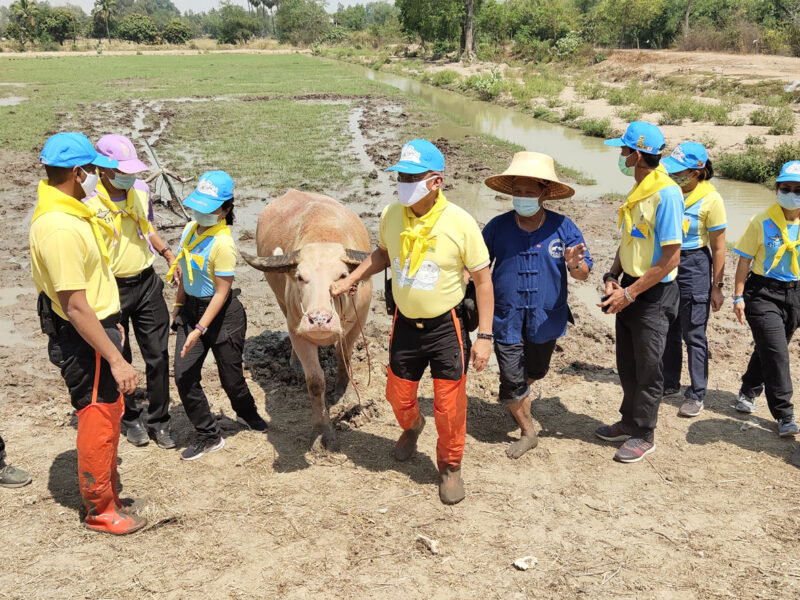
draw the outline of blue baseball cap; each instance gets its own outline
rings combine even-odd
[[[399,163],[385,170],[411,174],[418,174],[431,171],[443,172],[445,167],[445,161],[444,157],[437,147],[429,141],[421,139],[417,139],[409,142],[403,146]]]
[[[780,173],[775,182],[800,182],[800,160],[788,161],[783,165]]]
[[[195,191],[184,200],[184,206],[205,214],[213,212],[219,208],[225,202],[233,198],[234,182],[230,175],[223,171],[211,171],[203,174],[200,177]]]
[[[605,144],[609,146],[621,147],[625,146],[638,151],[649,154],[660,154],[665,144],[665,139],[663,134],[657,126],[651,123],[639,121],[633,121],[628,126],[624,134],[621,138],[617,138],[605,140]]]
[[[707,151],[703,145],[697,142],[685,142],[678,145],[670,156],[661,160],[661,164],[669,174],[680,172],[689,169],[700,169],[704,168],[708,159]]]
[[[76,132],[67,132],[52,135],[45,143],[40,156],[40,163],[49,166],[70,168],[90,164],[105,168],[117,168],[119,162],[99,154],[87,136]]]

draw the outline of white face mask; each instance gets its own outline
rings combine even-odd
[[[528,217],[537,213],[540,208],[539,198],[525,197],[513,196],[513,206],[515,211],[522,217]]]
[[[397,182],[397,189],[400,203],[404,206],[409,207],[415,204],[431,192],[427,187],[426,182],[434,178],[436,176],[416,182]]]
[[[99,178],[96,172],[89,173],[82,169],[81,170],[85,173],[86,177],[84,181],[80,184],[84,192],[86,197],[93,195],[96,189],[99,179]]]
[[[777,201],[780,206],[788,210],[794,210],[800,208],[800,195],[792,192],[786,192],[778,191],[777,196]]]
[[[193,209],[193,217],[196,222],[201,226],[205,227],[209,227],[213,226],[217,224],[219,220],[219,215],[211,213],[201,213]]]

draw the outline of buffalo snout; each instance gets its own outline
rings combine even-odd
[[[322,327],[326,326],[330,324],[333,318],[333,314],[330,312],[321,310],[308,313],[307,318],[309,322],[312,326],[318,327]]]

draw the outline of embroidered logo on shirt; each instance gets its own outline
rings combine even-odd
[[[771,248],[779,248],[782,244],[782,238],[779,233],[778,235],[770,236],[765,242],[765,246]]]
[[[393,263],[396,276],[396,282],[399,287],[409,287],[416,290],[433,291],[440,275],[440,268],[435,262],[428,260],[424,260],[418,270],[413,277],[409,277],[408,273],[411,259],[407,259],[401,271],[399,258],[395,257]]]
[[[564,257],[565,245],[561,239],[556,238],[549,243],[548,250],[549,254],[554,258],[558,259]]]

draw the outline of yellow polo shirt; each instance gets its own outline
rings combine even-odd
[[[405,219],[406,214],[412,225],[416,225],[437,208],[435,204],[427,215],[417,218],[411,209],[394,202],[384,209],[381,216],[379,245],[388,252],[392,267],[392,292],[399,311],[408,318],[431,318],[441,315],[457,305],[463,300],[466,289],[462,271],[465,267],[470,271],[477,271],[489,265],[489,253],[478,225],[472,216],[456,205],[448,204],[430,231],[429,244],[421,265],[415,274],[409,275],[410,259],[401,265],[400,257],[402,248],[401,235],[406,228]],[[437,203],[445,198],[441,193]]]
[[[152,265],[156,257],[151,250],[147,237],[140,236],[138,222],[126,212],[128,204],[132,203],[134,213],[148,219],[150,211],[149,189],[144,182],[137,180],[135,185],[123,197],[111,199],[109,193],[102,183],[98,183],[96,193],[86,201],[86,205],[98,210],[98,215],[114,228],[115,215],[120,215],[119,224],[120,228],[116,239],[104,231],[104,236],[109,252],[111,269],[115,276],[122,278],[137,275]],[[101,199],[101,195],[118,207],[118,211],[113,213]]]
[[[676,184],[664,187],[639,202],[631,209],[632,229],[629,235],[624,228],[619,249],[620,260],[624,272],[633,277],[641,277],[661,258],[663,246],[681,244],[683,236],[682,221],[684,210],[684,201],[681,189]],[[677,275],[677,267],[661,281],[668,282],[674,280]]]
[[[120,312],[120,304],[117,285],[109,265],[103,257],[89,220],[61,212],[48,212],[35,219],[31,225],[29,237],[32,275],[38,293],[43,291],[50,299],[54,310],[62,319],[69,320],[58,300],[57,291],[85,290],[88,303],[100,320]],[[39,188],[39,198],[59,198],[79,202],[43,181]]]

